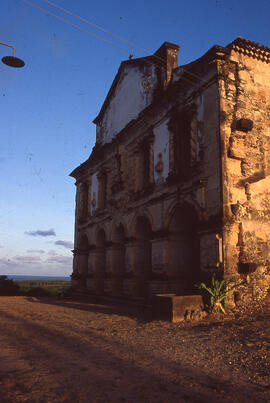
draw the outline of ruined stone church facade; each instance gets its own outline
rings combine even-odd
[[[264,298],[269,286],[270,240],[270,49],[238,37],[226,47],[214,46],[200,58],[185,66],[178,66],[179,46],[166,42],[151,56],[122,62],[99,114],[94,121],[96,125],[96,143],[89,158],[70,174],[76,179],[75,243],[72,282],[74,287],[93,294],[150,299],[153,295],[163,293],[188,294],[194,292],[194,284],[214,272],[228,278],[235,276],[244,278],[247,286],[242,291],[242,298]]]

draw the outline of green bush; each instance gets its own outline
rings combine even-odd
[[[41,287],[31,287],[26,293],[26,295],[30,296],[39,297],[43,297],[52,296],[50,292],[46,289]]]
[[[205,290],[208,294],[209,299],[209,304],[206,304],[206,308],[211,312],[218,312],[222,311],[225,315],[225,305],[229,292],[243,284],[238,282],[237,278],[232,278],[228,280],[222,280],[216,279],[215,274],[213,274],[210,285],[203,283],[203,282],[195,286],[201,290]]]
[[[55,280],[44,281],[38,280],[32,280],[30,281],[23,281],[17,283],[20,289],[20,294],[23,295],[33,296],[40,297],[63,297],[66,291],[70,289],[70,283],[65,281]]]
[[[1,296],[5,296],[18,295],[19,293],[19,288],[17,284],[12,281],[14,280],[9,280],[6,275],[1,275],[0,278],[0,294]]]

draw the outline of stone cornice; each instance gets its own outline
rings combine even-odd
[[[270,63],[270,48],[267,47],[262,45],[259,45],[259,43],[253,42],[240,37],[238,37],[232,42],[228,45],[227,44],[227,48],[233,50],[238,53],[246,55],[255,59],[260,60],[267,63]]]

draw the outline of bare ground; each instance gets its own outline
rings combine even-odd
[[[116,307],[80,302],[28,297],[0,297],[0,402],[174,402],[270,402],[270,306],[266,304],[253,312],[243,312],[239,311],[223,320],[214,317],[198,322],[175,324],[157,321],[151,322],[146,320],[145,312],[134,317],[128,307]]]

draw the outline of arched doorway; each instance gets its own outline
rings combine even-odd
[[[86,287],[86,282],[88,271],[88,264],[89,244],[88,239],[86,235],[84,233],[79,239],[77,253],[77,260],[78,258],[77,266],[79,274],[80,274],[79,285],[83,287]]]
[[[111,255],[111,268],[112,274],[119,275],[125,274],[124,273],[125,251],[125,235],[124,228],[122,224],[117,225],[119,226],[115,226],[112,236],[112,241],[114,245],[113,248],[113,252]]]
[[[152,230],[150,222],[148,218],[144,216],[139,216],[136,220],[134,232],[135,238],[135,243],[133,253],[133,271],[135,276],[134,281],[134,290],[133,295],[139,297],[147,297],[148,293],[149,278],[151,273],[151,248]]]
[[[94,260],[94,282],[95,286],[94,287],[96,292],[100,294],[104,293],[104,281],[106,269],[106,235],[104,230],[100,229],[97,234],[96,239],[95,259]]]
[[[167,276],[174,278],[176,282],[179,282],[179,292],[186,293],[193,291],[194,285],[199,280],[200,260],[200,251],[198,231],[198,218],[194,209],[188,204],[183,204],[176,207],[172,216],[169,222],[169,229],[167,257]]]
[[[112,235],[112,240],[113,244],[110,248],[110,270],[112,278],[110,284],[110,293],[113,295],[122,295],[123,289],[123,277],[125,273],[125,233],[124,228],[122,224],[119,224],[114,227]]]

